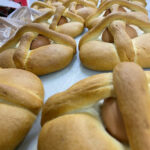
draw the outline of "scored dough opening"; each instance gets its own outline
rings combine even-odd
[[[38,34],[36,38],[32,40],[30,48],[30,50],[33,50],[42,46],[44,46],[52,44],[52,41],[48,38],[44,36],[39,34],[39,36]]]
[[[59,26],[60,25],[64,25],[62,24],[68,23],[68,19],[66,17],[62,16],[61,17],[59,20],[57,25]]]
[[[80,4],[77,4],[76,6],[76,10],[83,8],[84,8],[84,5]]]

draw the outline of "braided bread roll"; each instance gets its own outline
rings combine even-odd
[[[13,37],[3,45],[0,49],[0,67],[7,68],[19,68],[27,70],[32,72],[38,75],[41,75],[57,71],[64,68],[65,67],[70,63],[73,57],[76,52],[76,44],[74,39],[69,36],[53,31],[44,27],[44,26],[34,23],[35,24],[30,24],[26,25],[19,29],[15,36]]]
[[[3,150],[14,150],[18,144],[22,141],[32,126],[41,107],[43,103],[44,93],[43,85],[42,85],[41,81],[38,77],[31,73],[23,70],[15,69],[0,69],[0,149]]]
[[[31,8],[33,8],[40,11],[48,11],[52,10],[55,11],[57,7],[63,6],[64,2],[65,4],[67,0],[46,0],[42,1],[36,1],[32,3]]]
[[[87,28],[90,29],[93,27],[103,19],[110,14],[115,13],[120,13],[118,12],[122,13],[122,12],[133,15],[133,16],[137,14],[138,16],[139,14],[141,19],[142,18],[144,20],[148,20],[148,14],[147,10],[143,7],[144,6],[137,3],[134,2],[136,1],[119,0],[104,0],[106,1],[102,2],[96,12],[92,15],[91,15],[87,18],[85,23]]]
[[[96,12],[97,8],[96,6],[98,2],[98,0],[67,0],[64,4],[65,7],[69,9],[69,11],[73,12],[73,13],[78,15],[81,16],[85,21],[86,19],[89,15],[95,14],[94,13]]]
[[[36,1],[32,3],[31,8],[33,8],[42,12],[45,11],[43,12],[48,11],[52,10],[55,11],[56,8],[50,3],[51,4],[40,1]]]
[[[84,20],[80,16],[73,13],[69,11],[63,6],[58,6],[55,11],[49,11],[43,15],[34,20],[34,23],[39,23],[43,25],[47,28],[51,29],[60,33],[66,34],[72,37],[75,37],[81,34],[84,28]]]
[[[95,75],[87,78],[75,84],[71,87],[65,91],[57,94],[49,98],[43,108],[42,117],[42,129],[39,136],[38,150],[59,150],[63,149],[68,150],[75,150],[77,149],[90,150],[94,148],[96,150],[110,150],[110,146],[112,150],[149,150],[150,148],[149,137],[150,139],[150,127],[149,129],[150,121],[150,109],[149,111],[150,103],[150,91],[149,87],[150,81],[150,71],[143,71],[139,66],[134,63],[127,63],[122,63],[115,68],[113,73],[107,73]],[[101,120],[100,107],[103,103],[103,99],[109,98],[110,97],[117,98],[116,102],[119,108],[121,116],[123,120],[129,141],[129,145],[121,142],[112,135],[106,131],[104,122]],[[112,126],[119,122],[111,122],[111,119],[108,126]],[[115,112],[111,114],[115,115]],[[106,118],[110,116],[108,115]]]
[[[125,0],[131,2],[132,2],[136,4],[140,5],[144,7],[146,7],[147,3],[146,4],[146,0]],[[109,1],[107,0],[101,0],[101,3],[105,1]]]
[[[63,4],[68,0],[44,0],[45,3],[53,6],[57,7],[61,5],[65,5]]]
[[[82,37],[79,44],[80,54],[80,59],[83,64],[88,68],[95,70],[113,70],[114,67],[119,63],[125,61],[131,61],[137,63],[144,68],[148,68],[150,67],[150,63],[149,58],[150,53],[149,51],[150,47],[149,43],[150,39],[150,23],[144,19],[143,19],[141,14],[137,14],[135,15],[128,13],[112,13],[106,17]],[[108,28],[112,36],[113,40],[111,42],[110,39],[106,40],[103,37],[104,33],[103,31]],[[130,30],[128,33],[127,30],[127,26]],[[129,26],[126,25],[128,24]]]

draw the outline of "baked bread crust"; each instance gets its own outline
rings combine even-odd
[[[41,107],[42,107],[44,95],[44,91],[43,86],[41,81],[38,77],[31,73],[23,70],[17,69],[0,69],[0,149],[3,150],[14,150],[18,144],[22,141],[32,126]]]
[[[85,21],[86,19],[89,15],[90,15],[95,13],[97,9],[96,5],[97,1],[91,0],[92,1],[82,0],[69,0],[65,2],[64,5],[65,7],[69,9],[69,11],[73,12],[73,13],[78,15],[81,16]]]
[[[73,13],[69,11],[63,6],[58,6],[60,7],[57,7],[55,11],[49,11],[43,15],[34,20],[35,23],[40,23],[44,25],[44,26],[48,28],[64,34],[70,35],[71,37],[75,37],[79,35],[83,32],[84,26],[84,20],[80,16]],[[64,23],[63,24],[59,24],[59,22],[61,18],[61,17],[65,17],[66,19]],[[51,20],[50,22],[48,21]],[[72,28],[73,27],[75,28]]]
[[[96,111],[89,110],[101,100],[110,97],[117,97],[117,102],[120,109],[125,124],[125,128],[129,139],[130,149],[137,150],[149,150],[150,146],[149,140],[150,134],[150,128],[149,130],[150,120],[149,110],[150,104],[149,86],[150,80],[150,71],[143,71],[137,64],[133,63],[125,62],[127,63],[122,63],[116,66],[113,73],[107,73],[95,75],[87,78],[75,84],[71,87],[65,91],[57,94],[49,98],[43,108],[42,117],[42,124],[43,126],[39,137],[38,150],[47,150],[51,149],[55,150],[59,150],[63,149],[68,150],[75,150],[77,149],[90,150],[94,148],[96,150],[110,150],[110,146],[112,150],[128,150],[129,148],[128,146],[121,143],[110,135],[105,129],[103,124],[100,118],[99,110],[94,110]]]
[[[145,7],[146,7],[147,3],[146,4],[146,0],[127,0],[125,1],[129,1],[142,6]],[[105,1],[108,1],[106,0],[101,0],[101,3]]]
[[[44,11],[55,10],[56,8],[54,6],[41,1],[36,1],[32,3],[31,8],[33,8],[40,11]]]
[[[62,69],[68,65],[71,61],[73,57],[73,56],[76,52],[76,44],[74,40],[69,36],[50,30],[39,24],[33,23],[35,24],[30,24],[26,25],[19,29],[15,36],[13,37],[6,43],[0,48],[0,67],[7,68],[19,68],[27,70],[32,72],[38,75],[41,75],[53,72]],[[32,41],[40,34],[43,35],[51,40],[52,44],[47,45],[36,48],[34,50],[30,50],[31,45]],[[19,46],[16,45],[19,43]]]
[[[64,3],[68,0],[44,0],[44,2],[50,5],[52,5],[56,7],[61,6],[59,5],[64,5]]]
[[[137,63],[144,68],[150,68],[149,53],[150,46],[149,44],[150,36],[149,32],[150,27],[150,23],[147,20],[143,19],[145,17],[141,14],[133,13],[124,13],[118,12],[120,13],[113,13],[107,16],[100,22],[82,37],[79,44],[80,54],[80,59],[83,64],[88,68],[95,70],[112,70],[116,65],[117,64],[123,61],[132,61]],[[138,26],[142,31],[142,35],[132,38],[129,36],[126,30],[126,24]],[[106,28],[108,28],[112,35],[114,39],[113,43],[104,42],[100,37]]]
[[[134,3],[134,1],[132,2],[133,1],[121,0],[107,0],[102,3],[101,4],[97,10],[93,15],[91,15],[87,18],[85,23],[87,28],[91,29],[93,27],[104,18],[105,18],[104,12],[108,11],[109,9],[111,14],[112,13],[120,12],[120,6],[123,10],[124,7],[130,10],[132,12],[129,12],[135,14],[135,12],[139,13],[143,13],[144,16],[144,14],[147,15],[143,18],[146,18],[148,21],[148,13],[146,9],[142,6]],[[123,13],[127,13],[125,9],[124,10],[125,12]]]

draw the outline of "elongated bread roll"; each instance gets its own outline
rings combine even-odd
[[[92,76],[80,81],[65,91],[54,95],[48,99],[46,103],[43,108],[42,115],[42,129],[39,136],[38,150],[59,150],[63,149],[68,150],[74,150],[78,149],[89,150],[93,149],[96,150],[116,150],[149,150],[150,148],[149,137],[150,139],[150,116],[149,118],[150,110],[150,71],[143,71],[140,66],[134,63],[125,62],[127,63],[122,63],[116,66],[113,73],[108,73],[100,74]],[[108,101],[110,97],[113,97],[113,101],[118,104],[114,107],[109,101],[107,107],[103,107],[105,115],[100,113],[100,107],[103,106],[103,100]],[[116,128],[111,126],[117,125],[117,123],[121,123],[122,127]],[[126,140],[126,143],[121,142],[119,141]],[[106,119],[109,119],[110,122],[108,124]],[[110,106],[110,113],[108,111]],[[127,133],[127,138],[125,134],[123,133]],[[111,129],[108,131],[105,129]],[[101,119],[101,115],[103,116]],[[111,130],[112,132],[108,132]]]
[[[0,149],[3,150],[14,150],[17,146],[25,137],[29,131],[33,124],[39,111],[42,106],[43,102],[44,94],[43,86],[40,79],[38,77],[31,73],[23,70],[17,69],[0,69]]]

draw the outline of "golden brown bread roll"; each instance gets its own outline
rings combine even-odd
[[[112,9],[107,9],[104,14],[103,16],[107,16],[112,13],[117,11],[120,12],[128,12],[123,7],[116,4],[114,5],[111,6],[113,7],[109,7]],[[111,33],[108,28],[106,28],[103,33],[102,36],[102,40],[106,42],[113,43],[114,41],[113,37]],[[127,24],[126,27],[126,31],[130,37],[130,38],[134,38],[137,37],[137,33],[135,29]],[[98,21],[96,17],[95,19]],[[99,20],[101,20],[100,17]]]
[[[63,6],[58,6],[55,11],[49,11],[43,15],[34,20],[34,23],[40,23],[44,25],[46,27],[61,33],[69,35],[73,37],[75,37],[81,34],[84,28],[84,20],[80,16],[73,13],[69,11]]]
[[[142,19],[142,15],[140,14],[135,13],[135,14],[119,12],[120,13],[113,13],[107,16],[103,19],[94,27],[83,36],[80,40],[79,46],[80,54],[80,59],[84,66],[93,70],[113,70],[113,69],[118,63],[126,61],[131,61],[137,63],[144,68],[149,68],[150,66],[150,61],[148,56],[150,55],[150,46],[149,42],[150,38],[150,23],[147,21]],[[109,31],[113,37],[112,37],[111,41],[105,40],[102,37],[103,32],[107,27]],[[127,32],[127,28],[126,24],[129,24],[128,30]],[[138,34],[137,38],[136,34]],[[113,42],[111,43],[108,42]]]
[[[67,1],[65,0],[47,0],[43,1],[36,1],[32,3],[31,8],[33,8],[42,12],[42,11],[46,11],[44,12],[52,10],[55,11],[57,7],[61,6]]]
[[[121,0],[107,0],[102,3],[101,4],[95,13],[89,16],[86,21],[85,24],[87,28],[91,29],[93,27],[102,20],[102,19],[111,14],[114,13],[119,12],[117,13],[122,12],[127,13],[135,15],[136,14],[141,14],[142,16],[143,17],[139,17],[144,20],[148,20],[148,13],[146,9],[142,6],[137,4],[133,1]]]
[[[122,63],[116,66],[113,73],[107,73],[95,75],[87,78],[75,84],[65,91],[54,95],[48,99],[46,103],[43,108],[42,115],[42,129],[39,136],[38,146],[38,150],[63,150],[61,149],[70,150],[74,150],[78,149],[89,150],[93,149],[96,150],[115,150],[149,150],[150,148],[149,138],[150,138],[150,108],[150,71],[143,71],[137,64],[133,63],[125,62],[127,63]],[[102,104],[102,100],[110,97],[117,98],[117,103],[122,116],[125,127],[129,141],[129,145],[122,143],[115,138],[106,131],[105,126],[101,120],[100,109],[99,109]]]
[[[3,150],[14,150],[19,143],[23,140],[32,126],[41,107],[43,103],[44,93],[44,91],[41,80],[38,77],[31,73],[23,70],[15,69],[0,69],[0,149]]]
[[[48,11],[53,10],[54,12],[56,8],[54,8],[56,7],[51,4],[46,3],[41,1],[36,1],[32,3],[31,8],[33,8],[40,11]]]
[[[53,6],[57,7],[64,4],[67,0],[44,0],[45,3]]]
[[[98,1],[96,0],[67,0],[65,4],[64,2],[64,6],[70,10],[68,11],[72,11],[71,12],[80,16],[85,20],[86,20],[86,18],[90,15],[94,14],[95,13],[97,9],[96,6]]]
[[[149,88],[148,81],[144,72],[141,68],[141,67],[134,65],[129,66],[130,64],[127,66],[123,64],[119,64],[115,69],[113,73],[113,78],[115,91],[117,98],[117,102],[121,112],[125,126],[130,145],[132,149],[133,150],[149,150],[150,148],[150,140],[149,142],[150,134],[150,127],[149,129],[150,123],[150,93]]]
[[[26,25],[19,29],[15,36],[12,38],[0,48],[0,67],[7,68],[19,68],[27,70],[32,72],[38,75],[41,75],[53,72],[62,69],[68,65],[71,61],[73,57],[76,52],[76,44],[74,39],[69,36],[50,30],[39,24],[33,23],[35,24],[30,24]],[[42,39],[47,42],[43,42],[43,40],[39,39],[39,35],[41,36],[42,34]],[[34,40],[37,38],[38,36],[38,40]],[[49,39],[49,43],[48,45],[48,41]]]
[[[114,41],[113,37],[111,33],[108,28],[106,28],[103,33],[102,36],[102,40],[106,42],[113,43]],[[131,38],[135,38],[137,35],[136,30],[130,26],[128,25],[126,25],[126,31]],[[118,10],[116,11],[122,12],[126,12],[125,8],[123,8],[123,7],[118,5],[117,8],[113,9],[112,8],[112,12]],[[107,9],[104,14],[103,16],[107,16],[107,15],[111,14],[111,9]]]
[[[118,10],[116,11],[122,12],[126,12],[126,10],[121,6],[118,7],[118,5],[115,11]],[[103,16],[106,16],[112,13],[111,9],[107,9],[104,14]],[[114,12],[114,9],[113,10]]]
[[[127,0],[125,1],[129,1],[142,6],[145,7],[147,5],[146,0]],[[101,4],[102,3],[105,1],[109,1],[107,0],[101,0]]]

